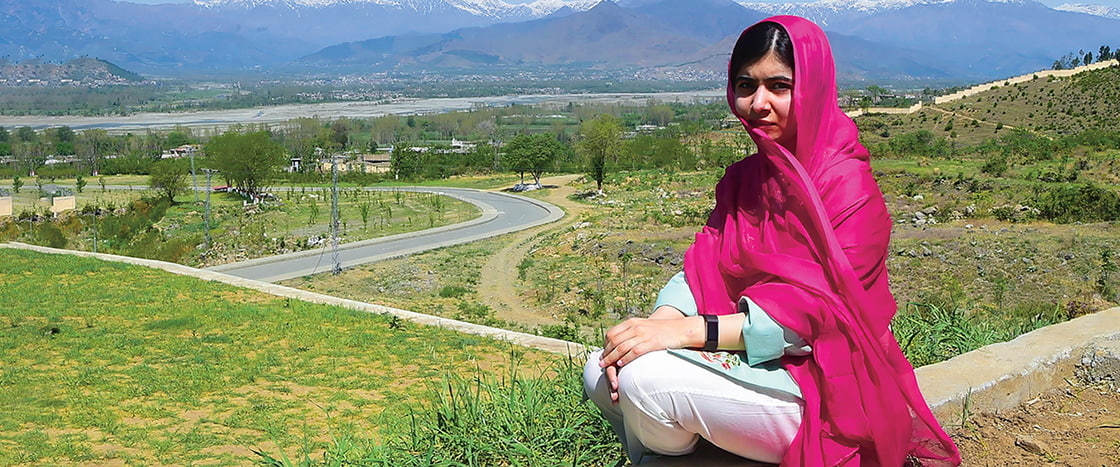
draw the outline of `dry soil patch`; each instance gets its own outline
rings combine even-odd
[[[963,427],[955,430],[953,436],[962,452],[963,465],[974,466],[1047,465],[1066,466],[1109,466],[1120,465],[1120,392],[1107,386],[1079,386],[1071,385],[1025,403],[1012,410],[970,416]]]

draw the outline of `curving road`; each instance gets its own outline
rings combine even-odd
[[[340,245],[339,250],[339,261],[344,268],[447,246],[465,243],[520,230],[555,221],[564,216],[563,211],[551,204],[534,199],[501,193],[461,188],[432,188],[411,187],[399,189],[405,190],[437,193],[455,197],[476,205],[484,214],[475,220],[449,226]],[[331,271],[333,266],[331,247],[215,266],[207,269],[245,278],[268,282],[275,282],[298,277]]]

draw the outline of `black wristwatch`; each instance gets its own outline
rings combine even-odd
[[[705,343],[702,350],[711,352],[718,350],[719,326],[719,322],[718,315],[701,315],[704,317],[706,328],[706,334]]]

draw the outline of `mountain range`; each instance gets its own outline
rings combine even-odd
[[[1102,44],[1120,50],[1120,19],[1110,17],[1108,8],[1066,4],[1056,10],[1031,0],[823,0],[813,3],[767,4],[727,0],[544,0],[516,5],[499,0],[197,0],[189,4],[144,5],[112,0],[0,0],[0,57],[16,61],[35,59],[60,61],[86,56],[101,58],[145,74],[173,75],[202,70],[249,70],[328,71],[333,67],[356,72],[466,70],[472,72],[501,72],[552,68],[622,70],[640,78],[720,78],[733,40],[742,28],[771,14],[797,14],[815,20],[830,33],[842,79],[990,79],[1049,67],[1057,57],[1080,50],[1095,52]]]

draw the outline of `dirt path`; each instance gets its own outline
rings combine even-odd
[[[565,175],[561,176],[541,178],[544,185],[555,185],[559,188],[550,189],[544,200],[562,208],[566,214],[562,220],[513,234],[509,245],[500,250],[491,257],[483,267],[479,285],[479,293],[481,300],[495,311],[495,317],[502,320],[523,324],[531,328],[542,325],[558,324],[563,321],[555,316],[545,315],[539,310],[533,308],[518,290],[518,265],[539,242],[540,234],[570,225],[586,207],[567,198],[576,191],[569,183],[581,175]]]
[[[994,123],[989,121],[959,114],[953,111],[944,109],[933,105],[926,106],[926,108],[937,111],[955,118],[959,118],[970,121],[974,121],[985,125],[996,126],[998,122]],[[1004,124],[1003,128],[1014,130],[1016,127]]]

